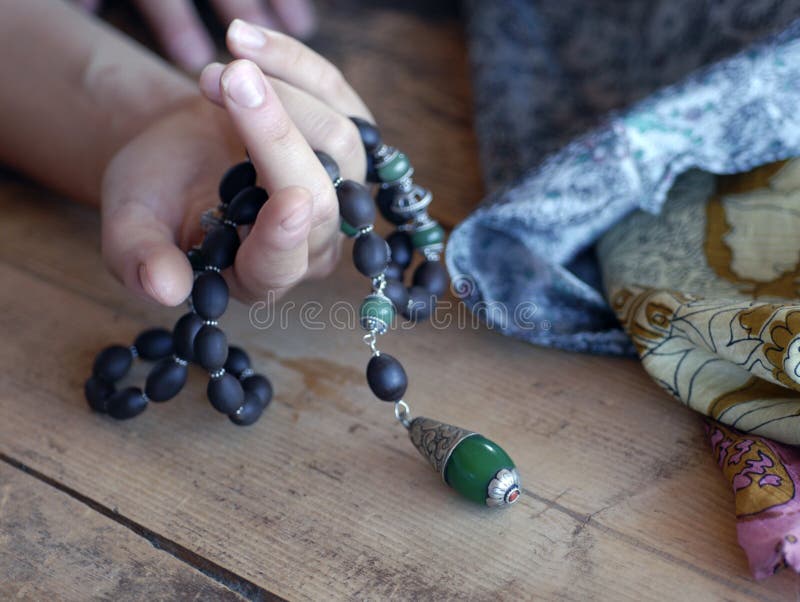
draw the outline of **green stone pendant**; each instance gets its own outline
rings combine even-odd
[[[499,507],[513,504],[520,496],[519,476],[513,462],[503,449],[479,434],[424,417],[416,417],[408,425],[409,435],[413,444],[440,474],[445,482],[469,500],[492,507]]]

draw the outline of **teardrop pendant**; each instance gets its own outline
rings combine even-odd
[[[414,445],[440,475],[445,482],[467,499],[492,507],[501,507],[515,503],[520,495],[519,476],[512,460],[501,447],[477,433],[424,417],[416,417],[408,425],[409,436]]]

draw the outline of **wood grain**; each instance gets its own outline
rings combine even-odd
[[[96,511],[17,469],[0,461],[0,598],[7,600],[86,600],[91,599],[138,600],[168,597],[183,600],[201,599],[242,600],[241,596],[162,551],[155,548],[146,540]]]
[[[245,596],[255,599],[276,595],[294,599],[567,599],[661,600],[666,599],[781,600],[798,596],[797,578],[786,573],[759,584],[751,580],[736,539],[732,499],[702,439],[699,418],[663,394],[634,361],[568,354],[529,346],[471,325],[462,306],[450,308],[448,329],[424,325],[384,337],[382,348],[403,360],[412,381],[407,398],[414,411],[481,431],[507,448],[521,469],[526,496],[508,512],[489,512],[470,505],[442,486],[392,419],[390,406],[375,401],[364,383],[363,366],[368,356],[356,328],[334,327],[327,318],[342,300],[356,305],[366,285],[345,262],[328,280],[301,285],[277,306],[284,316],[263,330],[264,312],[235,305],[222,320],[231,340],[245,345],[276,386],[276,399],[262,422],[239,430],[207,405],[202,375],[193,373],[188,389],[175,402],[153,405],[135,421],[120,423],[89,413],[80,391],[95,351],[110,342],[128,343],[145,325],[172,324],[181,312],[143,305],[129,297],[104,270],[99,255],[98,219],[92,212],[51,197],[26,184],[10,180],[0,183],[0,364],[9,367],[0,377],[0,455],[38,476],[44,504],[47,490],[61,504],[59,487],[90,500],[102,521],[117,520],[128,537],[147,532],[172,545],[170,558],[246,584]],[[462,40],[454,20],[425,22],[407,13],[381,8],[331,14],[320,40],[372,106],[388,137],[411,155],[421,181],[436,192],[437,215],[451,225],[463,217],[480,197]],[[115,555],[101,545],[97,555],[123,563],[137,557],[132,541],[129,554]],[[76,580],[78,573],[65,564],[58,579]],[[64,543],[72,535],[52,528],[52,539]],[[91,538],[92,526],[78,526],[74,536]],[[10,569],[0,550],[0,582]],[[15,500],[15,511],[24,523],[25,505]],[[104,586],[83,574],[86,588]],[[51,521],[63,527],[63,513]]]

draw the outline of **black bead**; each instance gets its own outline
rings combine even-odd
[[[245,393],[244,402],[242,406],[236,411],[228,415],[230,419],[234,424],[241,426],[249,426],[256,422],[261,416],[265,407],[255,395],[251,393]]]
[[[366,375],[368,384],[375,395],[381,400],[394,402],[400,400],[407,390],[408,378],[402,365],[395,357],[382,353],[371,358],[367,366]]]
[[[404,269],[408,267],[412,261],[414,248],[409,234],[404,231],[395,231],[386,238],[387,244],[389,245],[391,253],[391,261],[398,264]]]
[[[338,165],[332,157],[323,151],[314,151],[317,157],[327,173],[332,182],[336,180],[340,177],[340,170]]]
[[[389,257],[389,249],[384,239],[374,232],[369,232],[356,238],[353,248],[353,261],[355,266],[359,272],[368,277],[373,277],[378,275],[386,268]]]
[[[424,261],[415,270],[413,276],[413,285],[422,287],[437,297],[442,295],[446,292],[449,285],[449,276],[443,264],[438,261]]]
[[[132,418],[143,412],[147,406],[147,401],[143,396],[141,389],[137,387],[128,387],[117,392],[110,397],[108,401],[107,408],[108,414],[114,418],[119,420]]]
[[[174,351],[177,356],[187,361],[193,361],[194,357],[194,341],[197,334],[203,325],[203,319],[193,312],[189,312],[183,316],[177,321],[173,330],[173,341]]]
[[[401,311],[406,318],[413,320],[420,320],[427,319],[431,314],[435,305],[435,298],[431,293],[421,286],[413,286],[408,290],[409,298],[409,304]]]
[[[219,186],[219,194],[220,200],[224,203],[230,203],[237,194],[246,187],[254,185],[256,180],[256,170],[250,161],[244,161],[233,166],[226,171],[221,180]]]
[[[232,200],[225,214],[226,218],[237,225],[248,225],[254,223],[259,212],[268,199],[267,191],[260,187],[252,186],[240,191]]]
[[[250,359],[245,351],[239,347],[234,346],[230,346],[228,350],[228,356],[224,366],[226,372],[230,373],[239,378],[242,373],[251,367]]]
[[[273,389],[270,381],[264,376],[259,374],[255,374],[242,380],[242,385],[245,392],[254,394],[264,406],[268,405],[271,402],[273,394]]]
[[[187,253],[187,257],[194,272],[199,272],[204,270],[206,265],[200,248],[191,248]]]
[[[84,388],[85,397],[93,411],[102,413],[107,411],[107,404],[110,397],[114,394],[116,390],[113,384],[95,376],[91,376],[86,382]]]
[[[385,287],[383,291],[384,295],[390,299],[394,305],[397,312],[404,310],[408,304],[409,296],[408,291],[404,284],[399,280],[395,279],[387,279]]]
[[[225,311],[227,307],[229,298],[229,289],[225,280],[219,273],[212,271],[206,271],[195,279],[191,296],[193,308],[198,315],[206,320],[215,320],[221,316]]]
[[[381,143],[381,136],[379,131],[376,126],[363,119],[356,117],[351,117],[351,119],[358,129],[363,145],[368,152],[374,151]]]
[[[220,412],[227,414],[231,414],[240,408],[244,401],[244,392],[242,386],[237,378],[230,374],[225,373],[220,378],[210,378],[207,388],[207,396],[213,407]]]
[[[134,346],[139,357],[148,361],[156,361],[173,354],[173,342],[172,333],[165,329],[161,328],[153,328],[144,331],[138,335],[134,342]]]
[[[145,387],[145,394],[151,401],[158,402],[166,401],[172,398],[179,393],[187,381],[188,371],[187,366],[183,363],[176,362],[173,358],[164,358],[154,365],[147,377]]]
[[[399,225],[409,221],[404,217],[399,215],[392,211],[391,206],[395,196],[396,190],[394,186],[389,186],[387,187],[381,186],[376,196],[376,204],[381,214],[386,220],[395,225]]]
[[[194,353],[194,361],[210,372],[222,368],[226,362],[228,351],[227,339],[223,331],[215,326],[207,325],[203,325],[195,336],[193,349]]]
[[[380,179],[377,173],[375,166],[375,159],[371,153],[367,153],[366,157],[367,161],[366,160],[367,165],[365,177],[365,181],[372,183],[379,183]]]
[[[125,376],[130,368],[133,360],[133,355],[130,348],[119,345],[113,345],[101,351],[96,357],[93,368],[93,375],[113,383]]]
[[[207,266],[211,266],[223,270],[233,265],[240,242],[238,234],[235,228],[226,224],[220,224],[211,229],[206,235],[201,246],[201,251],[204,259]]]
[[[344,180],[337,189],[337,196],[339,203],[340,215],[345,222],[356,229],[364,228],[373,224],[375,220],[375,204],[369,192],[365,187],[358,183],[350,180]]]
[[[384,274],[387,279],[390,279],[402,281],[404,276],[404,271],[402,267],[396,263],[392,261],[390,261],[385,269]]]

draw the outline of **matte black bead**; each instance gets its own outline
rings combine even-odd
[[[401,363],[395,357],[382,353],[377,356],[373,356],[368,363],[366,373],[367,381],[374,394],[381,400],[394,402],[400,400],[406,392],[408,381],[405,371]]]
[[[230,346],[228,350],[228,356],[224,366],[225,370],[238,378],[243,372],[251,367],[250,359],[246,352],[239,347],[234,346]]]
[[[365,178],[366,181],[372,183],[379,183],[380,179],[377,173],[375,166],[375,159],[371,153],[367,153],[366,157],[367,161],[366,162],[367,164]]]
[[[315,154],[326,171],[331,181],[336,181],[340,176],[340,170],[338,165],[332,157],[323,151],[315,151]]]
[[[402,231],[395,231],[386,238],[387,244],[389,245],[391,253],[391,261],[398,264],[404,269],[408,267],[412,261],[414,248],[409,233]]]
[[[369,192],[365,187],[358,183],[350,180],[344,180],[337,189],[337,196],[339,203],[340,216],[352,227],[358,229],[364,228],[374,224],[376,214],[374,202]]]
[[[399,215],[392,211],[391,206],[395,196],[396,189],[392,186],[385,187],[381,185],[376,196],[376,204],[381,214],[386,220],[395,225],[399,225],[409,221],[404,217]]]
[[[225,218],[238,225],[248,225],[254,223],[259,212],[268,199],[267,191],[260,187],[252,186],[243,189],[233,198],[225,214]]]
[[[356,238],[353,248],[353,261],[356,268],[364,275],[368,277],[373,277],[379,275],[387,266],[389,255],[389,249],[384,239],[374,232],[369,232]]]
[[[94,362],[93,371],[93,375],[113,383],[125,376],[130,368],[133,360],[133,355],[130,348],[119,345],[113,345],[101,351],[97,356]]]
[[[151,401],[158,402],[166,401],[172,398],[179,393],[187,381],[188,371],[187,366],[183,363],[176,362],[173,358],[164,358],[154,365],[147,377],[145,387],[145,394]]]
[[[116,390],[114,385],[96,376],[92,376],[85,382],[84,389],[85,397],[93,411],[104,413],[107,411],[107,404],[110,397],[114,394]]]
[[[226,373],[218,378],[210,378],[207,388],[207,395],[212,406],[220,412],[227,414],[231,414],[240,408],[244,401],[244,392],[242,386],[237,378],[230,374]]]
[[[242,385],[245,392],[254,394],[264,406],[268,405],[271,402],[273,394],[273,389],[270,381],[264,376],[259,374],[255,374],[242,380]]]
[[[177,356],[187,361],[193,361],[194,357],[194,341],[198,332],[203,326],[203,319],[192,311],[183,316],[177,321],[173,330],[173,341],[174,351]]]
[[[194,353],[194,361],[210,372],[222,368],[226,362],[228,351],[227,339],[223,331],[215,326],[207,325],[203,325],[195,336],[193,349]]]
[[[404,276],[404,271],[402,267],[396,263],[390,260],[384,272],[385,277],[388,279],[398,280],[402,281]]]
[[[187,257],[194,272],[199,272],[204,270],[206,265],[205,260],[199,248],[191,248],[187,253]]]
[[[408,290],[409,298],[409,302],[402,312],[405,317],[412,320],[423,320],[428,318],[431,314],[435,306],[435,297],[426,289],[420,286],[413,286]]]
[[[153,328],[144,331],[138,335],[134,342],[134,346],[139,357],[148,361],[156,361],[173,354],[173,342],[172,333],[165,329],[161,328]]]
[[[256,170],[250,161],[244,161],[229,168],[223,176],[219,185],[219,194],[220,200],[224,203],[230,203],[237,194],[246,187],[254,185],[256,180]]]
[[[386,280],[386,284],[383,291],[384,295],[390,299],[394,305],[397,312],[400,312],[407,307],[409,298],[408,291],[402,281],[393,278]]]
[[[381,136],[377,127],[365,120],[357,117],[351,117],[351,119],[358,129],[363,145],[368,152],[374,151],[381,143]]]
[[[265,407],[255,395],[251,393],[245,393],[244,402],[242,406],[236,411],[229,415],[230,420],[235,424],[241,426],[248,426],[254,424],[261,416]]]
[[[225,311],[227,307],[229,298],[229,289],[225,280],[219,273],[212,271],[206,271],[195,279],[191,295],[192,305],[196,313],[206,320],[215,320],[221,316]]]
[[[142,391],[137,387],[128,387],[113,394],[108,400],[107,409],[109,415],[116,419],[127,419],[132,418],[142,413],[146,408],[148,404],[147,400],[143,396]]]
[[[235,228],[226,224],[216,225],[206,235],[201,246],[201,251],[204,259],[207,265],[223,270],[233,265],[240,242],[238,234]]]
[[[413,276],[413,285],[420,286],[436,296],[441,296],[447,291],[449,284],[449,277],[446,269],[442,263],[438,261],[424,261],[415,270]]]

